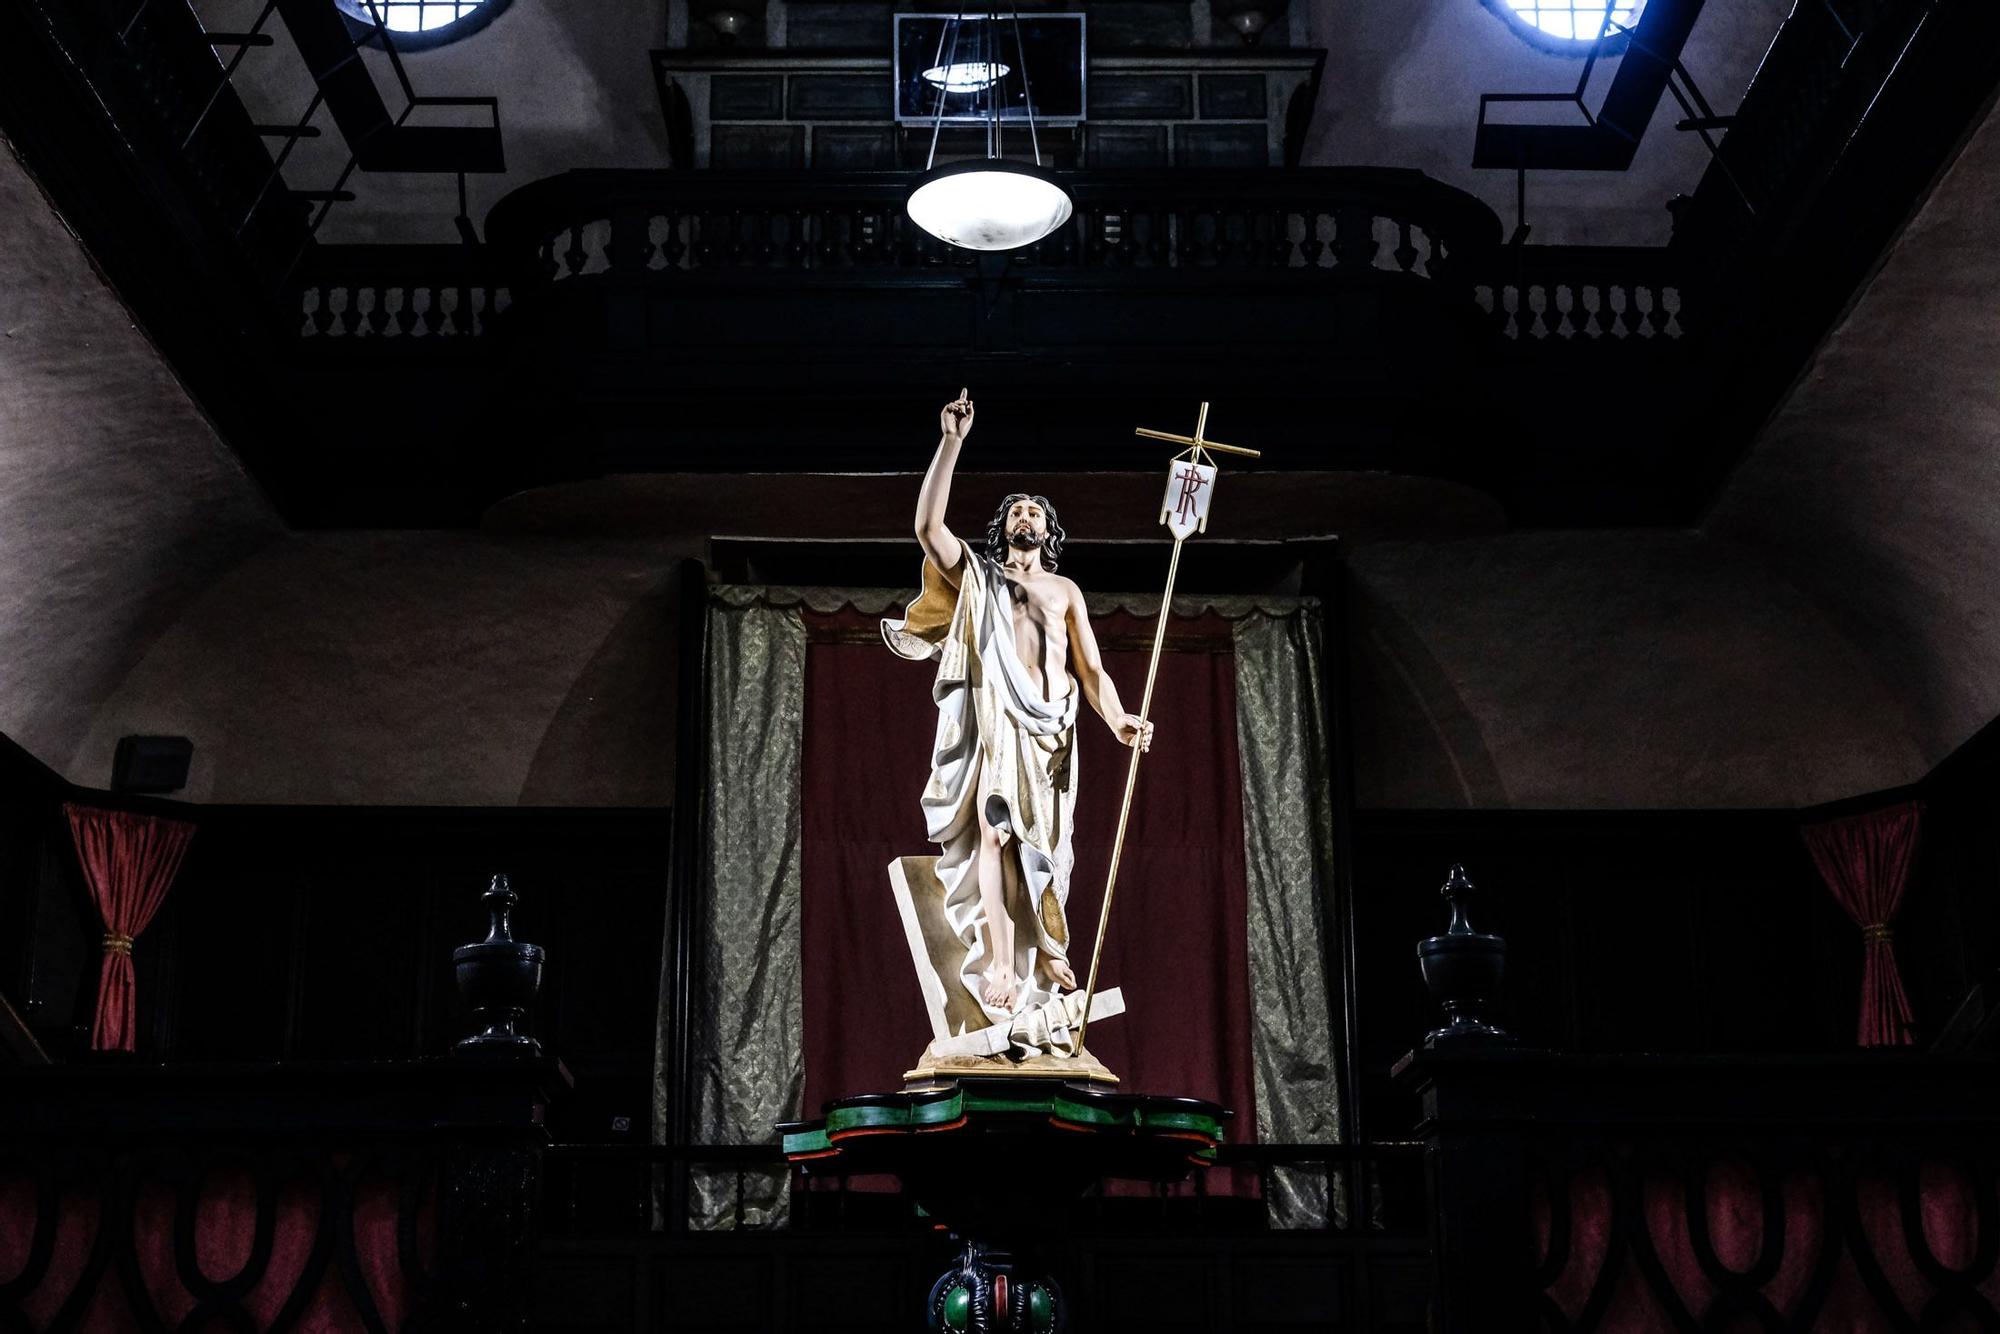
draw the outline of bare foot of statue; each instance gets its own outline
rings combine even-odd
[[[981,974],[983,983],[981,997],[985,1004],[1004,1010],[1011,1011],[1014,1004],[1017,987],[1012,968],[1000,963],[995,963]]]
[[[1076,990],[1078,984],[1074,973],[1066,961],[1058,959],[1044,959],[1040,965],[1041,970],[1050,981],[1068,990]]]

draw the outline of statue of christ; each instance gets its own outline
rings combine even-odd
[[[941,437],[918,499],[914,530],[925,557],[922,592],[900,620],[884,621],[885,640],[904,658],[937,660],[937,729],[930,777],[921,800],[930,838],[941,847],[933,869],[949,935],[928,948],[944,955],[963,992],[939,980],[932,1004],[951,1016],[938,1030],[1004,1023],[1079,986],[1068,956],[1070,934],[1066,917],[1076,785],[1075,726],[1079,698],[1089,703],[1123,744],[1149,748],[1152,725],[1126,711],[1102,661],[1078,585],[1056,571],[1065,534],[1049,501],[1041,495],[1013,494],[1001,501],[979,549],[955,535],[944,522],[953,474],[975,413],[965,391],[940,412]]]

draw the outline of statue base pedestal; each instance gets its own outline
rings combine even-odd
[[[940,1090],[962,1079],[1047,1080],[1110,1087],[1118,1085],[1118,1077],[1086,1050],[1076,1055],[1038,1054],[1019,1061],[1005,1056],[937,1056],[928,1048],[915,1067],[904,1074],[906,1092]]]
[[[780,1124],[786,1158],[806,1176],[883,1173],[898,1176],[907,1194],[960,1241],[960,1259],[931,1288],[923,1312],[929,1329],[943,1334],[1061,1334],[1070,1322],[1061,1288],[1039,1258],[1068,1204],[1101,1179],[1177,1182],[1215,1162],[1229,1111],[1199,1099],[1128,1094],[1076,1077],[1082,1064],[1104,1068],[1086,1055],[1010,1062],[1003,1058],[959,1058],[982,1062],[976,1075],[910,1074],[927,1086],[829,1102],[820,1121]]]

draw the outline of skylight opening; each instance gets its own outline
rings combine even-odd
[[[1628,29],[1636,23],[1646,0],[1501,0],[1514,18],[1546,37],[1582,44],[1594,43],[1602,36],[1617,36],[1620,29]],[[1606,29],[1607,11],[1612,27]]]

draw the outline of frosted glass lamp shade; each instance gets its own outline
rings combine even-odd
[[[1005,63],[977,61],[940,65],[925,70],[921,77],[928,83],[949,93],[963,93],[984,91],[1010,74],[1012,68]]]
[[[957,247],[982,251],[1007,251],[1037,242],[1061,227],[1073,214],[1072,200],[1049,174],[1025,164],[998,159],[959,162],[927,172],[908,197],[906,208],[911,219],[926,232]]]

